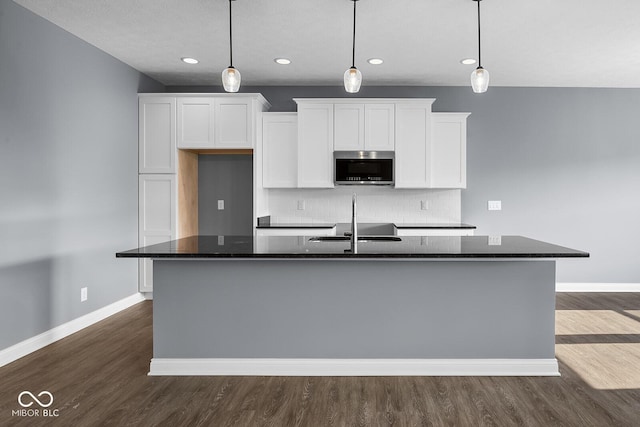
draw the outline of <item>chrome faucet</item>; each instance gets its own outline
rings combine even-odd
[[[357,208],[356,195],[355,192],[352,196],[352,210],[351,233],[351,253],[357,253],[358,234],[357,229],[357,218],[356,220],[357,212]]]

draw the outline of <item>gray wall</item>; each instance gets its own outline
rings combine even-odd
[[[249,155],[200,155],[198,165],[198,198],[199,234],[208,235],[252,235],[254,226],[252,193],[253,183],[253,157]],[[217,200],[224,200],[224,210],[217,210]]]
[[[491,87],[485,95],[474,95],[468,87],[363,87],[357,96],[346,94],[342,87],[259,87],[243,86],[242,92],[261,92],[273,105],[272,111],[295,111],[293,97],[435,97],[434,111],[466,111],[472,113],[468,121],[468,188],[462,191],[462,220],[478,227],[478,234],[519,234],[591,252],[589,260],[558,261],[558,282],[623,282],[640,283],[640,246],[636,244],[640,236],[640,106],[640,89],[538,88],[509,88]],[[220,92],[220,87],[168,87],[169,92]],[[487,200],[502,200],[503,211],[487,211]]]
[[[137,265],[135,260],[116,260],[114,252],[137,246],[137,92],[164,91],[163,86],[12,2],[0,0],[0,187],[0,350],[133,294],[137,292]],[[80,304],[80,287],[88,287],[88,301]]]

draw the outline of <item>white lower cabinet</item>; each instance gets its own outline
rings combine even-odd
[[[256,228],[256,236],[336,236],[336,228],[335,226],[331,228]]]
[[[300,252],[309,247],[324,244],[321,242],[311,242],[310,238],[316,236],[336,236],[336,227],[332,228],[291,228],[281,229],[271,228],[267,229],[263,228],[256,228],[255,242],[254,247],[258,252],[265,252],[269,251],[274,252],[282,251],[282,253],[286,253],[291,252],[292,248],[297,248]],[[275,237],[276,236],[288,236],[288,239],[268,239],[267,236]]]
[[[263,113],[262,134],[262,160],[263,188],[296,188],[298,171],[298,146],[297,113]]]
[[[397,236],[474,236],[474,229],[463,229],[457,228],[445,229],[423,228],[394,228],[394,234]]]
[[[139,247],[141,247],[176,239],[177,221],[177,205],[176,200],[177,194],[176,175],[170,174],[140,174],[139,179]],[[139,268],[139,292],[151,292],[153,288],[152,260],[141,258]]]

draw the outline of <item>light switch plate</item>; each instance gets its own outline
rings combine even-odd
[[[217,203],[218,210],[224,210],[224,200],[218,200]]]
[[[87,287],[83,287],[82,289],[81,287],[81,294],[80,298],[81,302],[87,301],[88,297],[88,289]]]
[[[499,200],[495,201],[488,201],[488,210],[493,211],[497,211],[501,210],[501,201]]]
[[[421,200],[421,210],[428,210],[429,208],[429,204],[428,200]]]
[[[297,203],[297,209],[300,210],[305,210],[306,206],[305,200],[298,200]]]

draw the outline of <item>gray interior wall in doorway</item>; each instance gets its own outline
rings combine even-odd
[[[199,155],[198,166],[198,207],[199,235],[252,235],[254,226],[253,211],[253,163],[252,155],[235,155]],[[224,200],[224,210],[218,210],[218,200]]]

